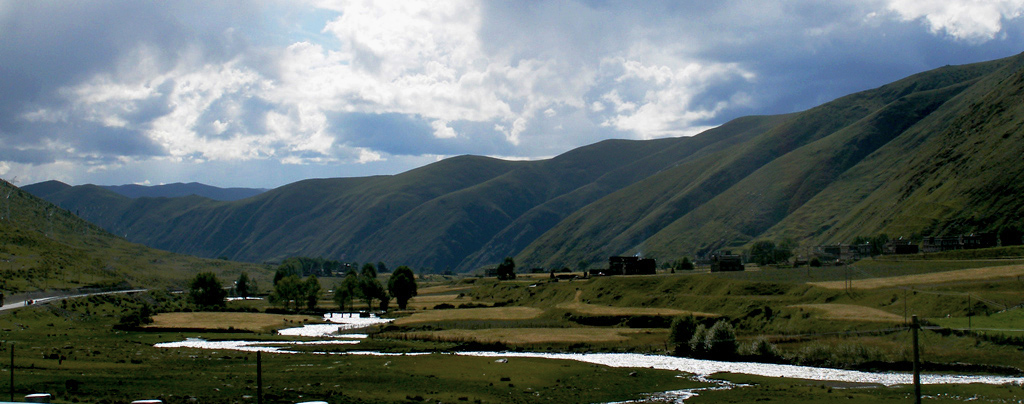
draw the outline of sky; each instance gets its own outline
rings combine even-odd
[[[544,159],[606,139],[644,139],[691,136],[741,116],[795,112],[933,68],[998,59],[1024,52],[1024,0],[554,1],[416,1],[316,0],[276,1],[0,0],[0,177],[21,186],[53,179],[76,185],[90,183],[104,185],[200,182],[215,186],[273,188],[303,179],[396,174],[452,156],[469,154],[508,159]]]

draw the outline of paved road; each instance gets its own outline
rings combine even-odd
[[[100,295],[117,294],[121,294],[139,292],[143,292],[148,289],[132,289],[130,290],[122,290],[71,295],[47,297],[35,299],[31,299],[33,305],[46,304],[67,299],[93,296]],[[2,306],[0,306],[0,311],[12,310],[29,306],[28,301],[18,301],[14,302],[7,302]]]

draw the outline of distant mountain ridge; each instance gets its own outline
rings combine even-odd
[[[259,262],[299,255],[467,272],[514,255],[520,266],[553,268],[588,263],[600,265],[611,255],[638,253],[665,261],[764,239],[792,239],[804,245],[845,242],[862,235],[918,236],[1001,230],[1024,225],[1024,187],[1019,180],[1024,177],[1024,54],[996,61],[940,68],[838,99],[806,111],[782,115],[742,117],[692,137],[640,141],[610,140],[584,146],[548,160],[514,162],[474,156],[459,156],[393,176],[303,180],[243,200],[219,201],[195,197],[131,199],[96,186],[50,187],[45,198],[127,239],[176,252]]]
[[[149,186],[133,184],[109,186],[99,186],[132,199],[143,197],[162,197],[167,198],[182,197],[194,195],[220,201],[232,201],[246,198],[260,194],[267,191],[267,189],[251,188],[221,188],[194,182],[189,183],[175,183]],[[38,196],[53,194],[71,186],[58,181],[47,181],[41,183],[29,185],[22,188]]]

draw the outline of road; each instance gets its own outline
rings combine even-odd
[[[46,304],[67,299],[112,294],[121,294],[139,292],[143,292],[148,289],[132,289],[130,290],[122,290],[90,293],[47,297],[35,299],[31,299],[33,305]],[[0,306],[0,311],[6,311],[30,306],[27,301],[18,301],[14,302],[6,303],[2,306]]]

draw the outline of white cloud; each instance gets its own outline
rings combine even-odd
[[[1002,30],[1004,20],[1020,18],[1024,10],[1024,0],[888,0],[888,8],[898,14],[903,20],[908,21],[921,19],[925,20],[933,33],[944,32],[949,35],[960,40],[982,42],[995,38]]]
[[[436,120],[430,123],[434,131],[434,136],[441,139],[449,139],[457,137],[455,130],[448,126],[448,122],[440,120]]]
[[[616,115],[608,117],[601,125],[635,133],[640,138],[647,139],[669,136],[684,136],[693,135],[711,127],[697,123],[712,118],[726,108],[750,102],[746,97],[734,97],[714,103],[711,107],[694,105],[694,97],[705,92],[709,87],[724,81],[738,79],[750,82],[754,80],[754,74],[733,63],[705,63],[677,60],[675,66],[646,64],[639,61],[622,58],[615,58],[604,61],[605,66],[620,66],[623,72],[615,80],[618,84],[638,80],[646,84],[643,96],[635,101],[625,101],[616,89],[604,94],[601,98],[615,106]]]

